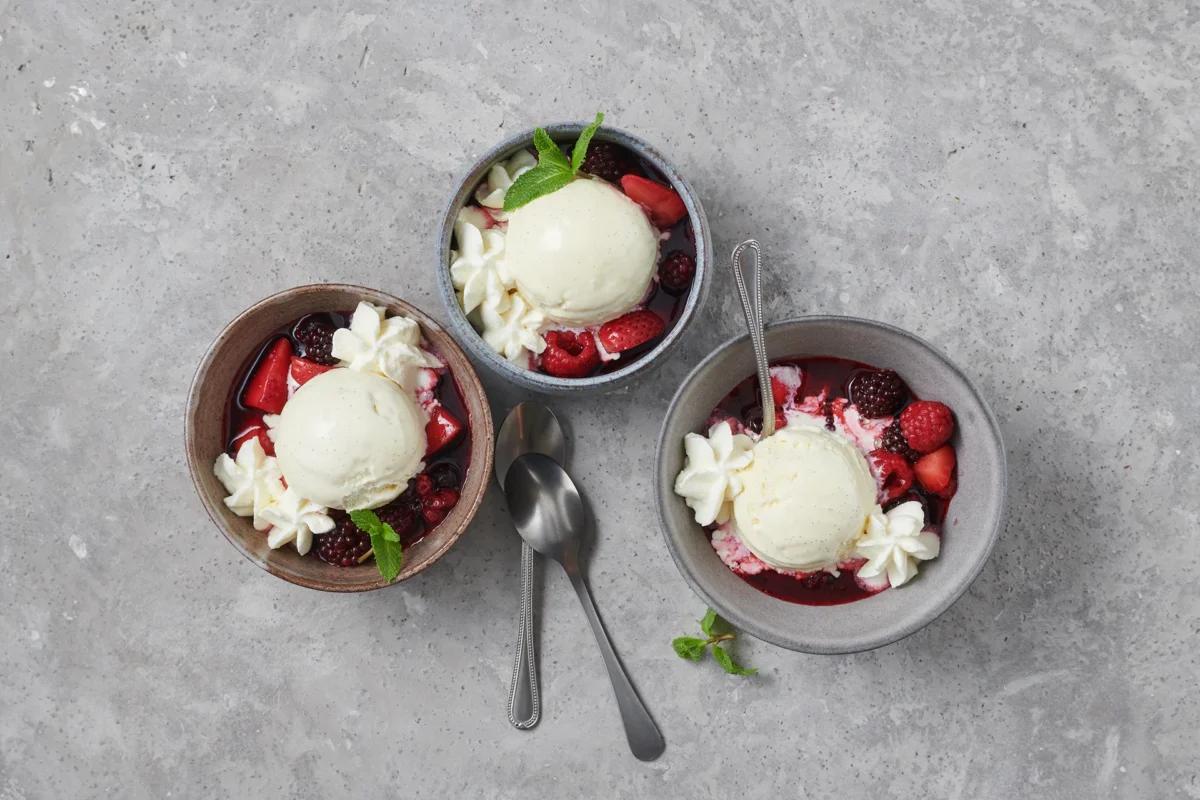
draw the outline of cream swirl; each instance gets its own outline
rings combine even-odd
[[[255,436],[243,442],[236,455],[236,460],[223,452],[214,463],[214,473],[224,486],[229,495],[224,501],[227,507],[238,516],[252,517],[254,526],[257,530],[265,530],[271,526],[260,516],[263,510],[285,491],[276,459],[265,454],[259,439]]]
[[[869,516],[865,533],[856,543],[855,556],[869,560],[856,573],[858,578],[871,588],[898,587],[912,579],[917,573],[917,562],[935,559],[940,551],[940,538],[933,532],[924,530],[925,519],[922,505],[916,501],[907,501],[884,513],[879,507]]]
[[[500,222],[508,218],[503,210],[505,197],[508,189],[519,176],[536,166],[537,158],[523,148],[506,161],[494,164],[490,169],[486,178],[476,190],[475,198],[480,205],[492,210],[492,216]]]
[[[379,374],[393,381],[409,392],[416,392],[421,368],[441,368],[441,362],[434,356],[420,347],[421,333],[418,323],[402,315],[387,317],[385,308],[361,301],[354,313],[349,327],[336,329],[332,342],[332,355],[340,360],[344,366],[354,370]]]
[[[723,421],[711,426],[707,437],[696,433],[686,434],[684,442],[686,460],[685,467],[677,476],[674,489],[694,512],[696,522],[701,525],[709,525],[715,522],[722,523],[730,518],[732,500],[743,490],[739,473],[753,461],[753,441],[744,434],[734,434],[729,421]]]
[[[458,293],[460,305],[468,315],[485,302],[506,311],[509,290],[515,285],[504,266],[505,232],[492,225],[485,212],[469,207],[461,210],[456,218],[454,233],[457,249],[451,253],[450,271],[453,284]]]
[[[276,549],[293,542],[299,554],[304,555],[308,553],[311,547],[313,534],[327,533],[333,529],[335,524],[324,506],[303,498],[293,489],[289,488],[272,503],[261,511],[261,518],[271,525],[267,539],[269,547]]]
[[[502,304],[485,304],[480,307],[481,333],[486,343],[510,361],[516,362],[528,357],[529,353],[540,354],[547,344],[539,331],[546,321],[543,311],[531,306],[519,292],[506,296]]]

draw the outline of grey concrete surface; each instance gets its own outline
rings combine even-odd
[[[0,798],[331,797],[607,798],[624,797],[1200,798],[1198,398],[1197,225],[1200,11],[1190,2],[803,2],[453,3],[0,0],[0,641]],[[1010,522],[988,567],[967,595],[929,629],[886,649],[850,657],[807,657],[744,640],[739,655],[763,674],[744,681],[677,660],[667,644],[704,611],[671,564],[651,509],[652,442],[668,397],[693,362],[740,327],[730,283],[721,281],[682,353],[650,380],[611,399],[558,403],[574,430],[573,470],[600,517],[591,581],[614,638],[669,741],[664,758],[646,766],[628,756],[601,663],[565,580],[547,572],[542,637],[546,719],[533,733],[515,732],[503,718],[516,599],[517,544],[495,493],[463,542],[420,580],[365,596],[326,596],[275,580],[239,558],[205,518],[184,472],[181,421],[186,387],[198,358],[224,321],[262,295],[306,281],[352,280],[398,293],[442,316],[431,271],[437,215],[453,175],[511,129],[598,110],[674,155],[704,197],[721,253],[747,234],[763,239],[775,274],[769,314],[850,313],[897,323],[933,340],[979,381],[1003,423],[1013,472]],[[518,395],[491,381],[498,412]]]

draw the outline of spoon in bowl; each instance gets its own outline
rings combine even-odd
[[[775,431],[774,401],[771,386],[762,315],[761,247],[755,239],[749,239],[738,244],[733,250],[731,259],[736,285],[748,327],[755,358],[763,416],[761,437],[770,437]],[[750,249],[752,256],[750,267],[752,282],[749,290],[744,276],[742,253]]]
[[[508,717],[511,724],[522,731],[533,728],[540,720],[540,699],[536,661],[536,644],[533,617],[533,584],[534,550],[522,539],[521,548],[521,592],[516,651],[508,701]],[[535,402],[523,402],[513,408],[504,421],[497,436],[494,458],[495,477],[502,490],[509,468],[516,459],[528,452],[542,453],[560,464],[565,460],[566,450],[565,436],[561,424],[551,409]]]
[[[580,544],[589,526],[581,495],[571,479],[558,463],[542,454],[530,453],[519,458],[508,470],[505,485],[510,514],[520,534],[537,552],[559,563],[572,583],[593,631],[609,674],[630,748],[635,757],[643,761],[653,761],[665,751],[665,741],[628,677],[606,633],[582,573],[580,558]]]

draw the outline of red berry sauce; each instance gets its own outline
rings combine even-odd
[[[465,432],[427,461],[425,472],[411,479],[405,492],[389,504],[375,510],[382,520],[391,524],[401,539],[402,547],[406,548],[418,542],[440,522],[453,505],[444,494],[432,502],[443,514],[425,513],[425,503],[417,492],[418,479],[424,478],[435,488],[459,492],[468,469],[470,458],[470,417],[460,388],[450,369],[442,369],[435,393],[437,401],[456,419],[464,424]],[[232,458],[236,455],[235,443],[251,428],[261,424],[262,412],[243,404],[242,399],[251,377],[267,353],[280,337],[290,340],[297,357],[306,356],[305,345],[294,336],[300,324],[314,320],[328,324],[334,329],[348,326],[353,312],[327,312],[307,315],[282,327],[267,338],[239,372],[225,407],[226,449]],[[352,526],[345,511],[329,510],[337,526],[332,533],[318,535],[309,556],[318,558],[322,553],[339,552],[343,548],[321,547],[324,537],[347,533]],[[422,339],[421,347],[441,357],[427,340]],[[348,566],[339,559],[331,562],[339,566]]]
[[[838,576],[823,572],[813,573],[802,577],[781,573],[769,568],[751,576],[731,569],[749,585],[771,596],[793,603],[818,606],[838,605],[863,599],[878,593],[863,589],[856,581],[852,570],[842,570]],[[794,366],[801,370],[801,384],[797,393],[798,398],[816,396],[825,391],[830,401],[848,397],[850,384],[857,375],[877,368],[852,360],[824,356],[785,359],[773,362],[772,366]],[[762,412],[757,376],[751,376],[741,383],[722,400],[711,416],[712,421],[733,417],[756,432],[761,430]],[[904,495],[885,505],[885,510],[912,499],[921,502],[925,510],[927,525],[940,529],[950,501],[923,491],[915,481],[912,488]],[[907,387],[907,403],[919,399]],[[833,426],[831,414],[828,425]]]

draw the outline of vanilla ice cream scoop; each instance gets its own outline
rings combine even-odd
[[[581,178],[558,190],[532,201],[510,213],[507,232],[505,266],[524,296],[551,319],[570,325],[587,326],[600,324],[636,307],[647,294],[657,263],[659,236],[641,208],[617,189],[602,180]]]
[[[289,488],[307,499],[331,508],[354,510],[380,507],[396,498],[405,488],[410,478],[419,472],[426,449],[425,414],[413,398],[394,382],[380,375],[337,367],[313,378],[296,390],[271,428],[277,462]]]
[[[835,433],[817,427],[785,427],[755,445],[753,461],[740,473],[743,489],[734,500],[734,518],[740,538],[755,555],[776,568],[808,572],[834,568],[851,556],[854,545],[876,505],[876,485],[864,456],[852,443]]]

